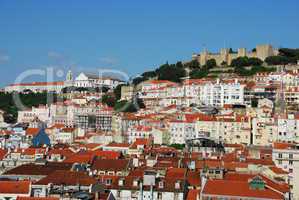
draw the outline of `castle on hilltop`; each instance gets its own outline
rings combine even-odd
[[[252,51],[248,52],[247,52],[246,48],[239,48],[237,52],[233,52],[228,48],[222,48],[219,53],[212,53],[208,52],[205,48],[200,54],[193,54],[192,57],[193,60],[197,60],[201,65],[205,65],[207,61],[211,59],[215,59],[218,66],[225,65],[225,64],[230,65],[232,60],[239,57],[245,57],[243,56],[258,58],[264,61],[267,57],[272,56],[278,55],[278,49],[274,49],[271,45],[267,44],[265,45],[257,45]]]

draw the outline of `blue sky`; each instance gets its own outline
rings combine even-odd
[[[99,0],[94,1],[30,0],[23,1],[11,0],[0,0],[0,86],[13,82],[18,75],[24,71],[30,69],[45,68],[51,66],[56,69],[61,68],[66,71],[69,67],[75,71],[89,71],[96,68],[109,68],[123,71],[131,76],[138,74],[146,70],[150,70],[167,61],[172,62],[190,59],[193,52],[199,52],[205,46],[212,51],[216,51],[220,48],[225,47],[237,48],[241,46],[250,49],[257,44],[270,43],[277,47],[299,47],[299,2],[295,0],[253,0],[249,1],[225,0],[194,1],[188,0],[181,1],[169,0],[135,1],[131,0],[123,1],[110,0],[106,1]],[[28,77],[28,80],[41,80],[45,77]]]

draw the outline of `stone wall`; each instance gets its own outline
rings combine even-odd
[[[218,66],[220,66],[224,63],[230,65],[232,60],[239,57],[245,57],[243,56],[251,57],[255,57],[260,59],[263,60],[269,56],[278,55],[278,50],[274,49],[271,45],[265,44],[267,45],[257,45],[256,47],[256,51],[247,52],[245,48],[239,48],[237,53],[230,53],[228,48],[222,48],[219,53],[211,53],[206,50],[205,50],[199,54],[194,54],[191,59],[196,59],[201,65],[205,65],[208,59],[215,59]]]

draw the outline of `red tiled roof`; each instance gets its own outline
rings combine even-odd
[[[250,174],[232,173],[226,173],[224,178],[225,180],[236,181],[247,182],[248,184],[248,181],[258,175],[260,177],[265,181],[266,185],[279,191],[283,193],[289,192],[290,189],[289,188],[288,184],[279,182],[279,183],[272,180],[261,174]]]
[[[144,126],[140,125],[133,128],[136,129],[134,130],[141,131],[148,132],[152,130],[152,127],[148,126]]]
[[[263,165],[274,166],[275,165],[273,161],[270,159],[257,159],[247,158],[246,161],[246,163],[251,164],[259,165]]]
[[[187,174],[187,180],[188,184],[194,187],[199,187],[201,184],[200,172],[198,171],[188,171]]]
[[[283,170],[284,169],[279,168],[275,166],[271,166],[273,167],[269,167],[271,171],[272,170],[274,173],[279,174],[288,174],[288,172]]]
[[[100,157],[104,159],[119,159],[121,155],[121,153],[116,151],[106,151],[100,150],[96,150],[92,152],[94,155]]]
[[[190,189],[188,192],[186,200],[197,200],[197,198],[199,194],[199,190],[194,189]]]
[[[96,143],[88,143],[86,144],[80,144],[80,147],[84,147],[88,150],[94,150],[100,147],[101,145],[102,147],[102,144]]]
[[[72,132],[76,129],[74,128],[66,127],[61,129],[63,130],[61,131],[66,132]]]
[[[277,142],[273,143],[273,148],[276,149],[288,149],[293,147],[294,145],[295,144],[286,143],[282,143]]]
[[[1,149],[0,147],[0,161],[4,159],[2,158],[5,158],[6,154],[7,156],[8,151],[4,149]]]
[[[176,83],[166,80],[148,80],[150,81],[146,81],[145,83],[156,84],[160,84],[165,83],[166,84],[175,85]]]
[[[22,149],[15,149],[10,153],[16,153],[24,155],[29,155],[33,156],[37,154],[44,154],[46,153],[46,149],[44,148],[34,148],[28,147],[30,148]]]
[[[276,199],[284,199],[283,195],[266,188],[264,190],[252,189],[251,189],[248,182],[241,181],[223,180],[208,180],[202,192],[204,196],[207,195],[218,195],[232,197],[240,197],[255,198]]]
[[[49,156],[54,155],[62,155],[67,158],[74,154],[74,152],[69,149],[53,149],[49,150],[48,154]]]
[[[64,85],[64,82],[62,81],[58,81],[60,82],[39,82],[23,83],[11,84],[8,86],[45,86],[49,85],[47,86],[56,85]]]
[[[36,164],[32,163],[26,164],[21,165],[9,170],[4,173],[6,175],[39,175],[43,176],[48,175],[52,173],[57,170],[69,170],[72,168],[72,164],[57,162],[49,162],[44,165]]]
[[[54,184],[55,185],[62,185],[60,184],[69,185],[77,185],[79,184],[84,186],[88,186],[96,183],[96,180],[85,173],[83,172],[68,171],[62,170],[58,170],[45,177],[35,183],[35,184],[40,185],[47,185],[50,183]]]
[[[169,168],[168,170],[167,168],[166,175],[165,177],[167,178],[169,177],[177,179],[184,179],[186,174],[187,170],[183,168]]]
[[[27,128],[26,131],[26,135],[29,135],[34,136],[38,134],[40,130],[39,128]]]
[[[136,146],[143,145],[145,148],[151,144],[151,139],[149,138],[136,138],[135,142],[130,146],[131,149],[135,149],[138,147]]]
[[[0,130],[0,135],[9,135],[13,133],[13,131],[9,130]]]
[[[91,170],[106,171],[122,171],[128,168],[129,167],[129,163],[130,161],[126,159],[96,159],[93,163],[91,168],[93,169]]]
[[[30,192],[30,181],[0,181],[0,194],[29,194]]]
[[[16,200],[59,200],[59,198],[53,197],[24,197],[18,196]]]
[[[89,152],[79,152],[77,153],[70,156],[70,157],[63,161],[65,163],[91,163],[95,156],[95,155]]]
[[[126,148],[127,146],[127,148],[131,145],[128,143],[115,143],[113,142],[105,146],[110,147],[122,147]]]

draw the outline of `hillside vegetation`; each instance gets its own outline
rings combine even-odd
[[[0,93],[0,109],[4,111],[5,112],[4,117],[4,118],[7,123],[12,123],[16,122],[18,109],[14,102],[13,95],[12,93]],[[47,93],[30,93],[26,94],[18,94],[20,95],[20,99],[24,106],[31,108],[32,106],[45,105],[47,102]],[[57,95],[53,93],[54,97],[54,101],[57,101]]]
[[[250,76],[254,75],[259,72],[271,72],[276,71],[276,65],[296,64],[299,59],[299,49],[283,48],[279,49],[279,55],[267,57],[264,62],[258,58],[239,57],[235,59],[234,58],[229,66],[227,63],[221,63],[221,66],[217,66],[215,59],[211,59],[206,62],[206,65],[202,66],[200,64],[197,60],[193,60],[189,62],[185,63],[179,61],[175,64],[169,64],[168,62],[159,66],[156,70],[144,72],[142,75],[133,79],[133,84],[136,85],[144,81],[152,79],[163,80],[167,80],[175,82],[180,82],[184,77],[188,76],[193,79],[203,78],[209,76],[214,77],[222,73],[234,73],[241,76]],[[218,67],[223,68],[229,67],[233,70],[220,71],[210,70]]]

